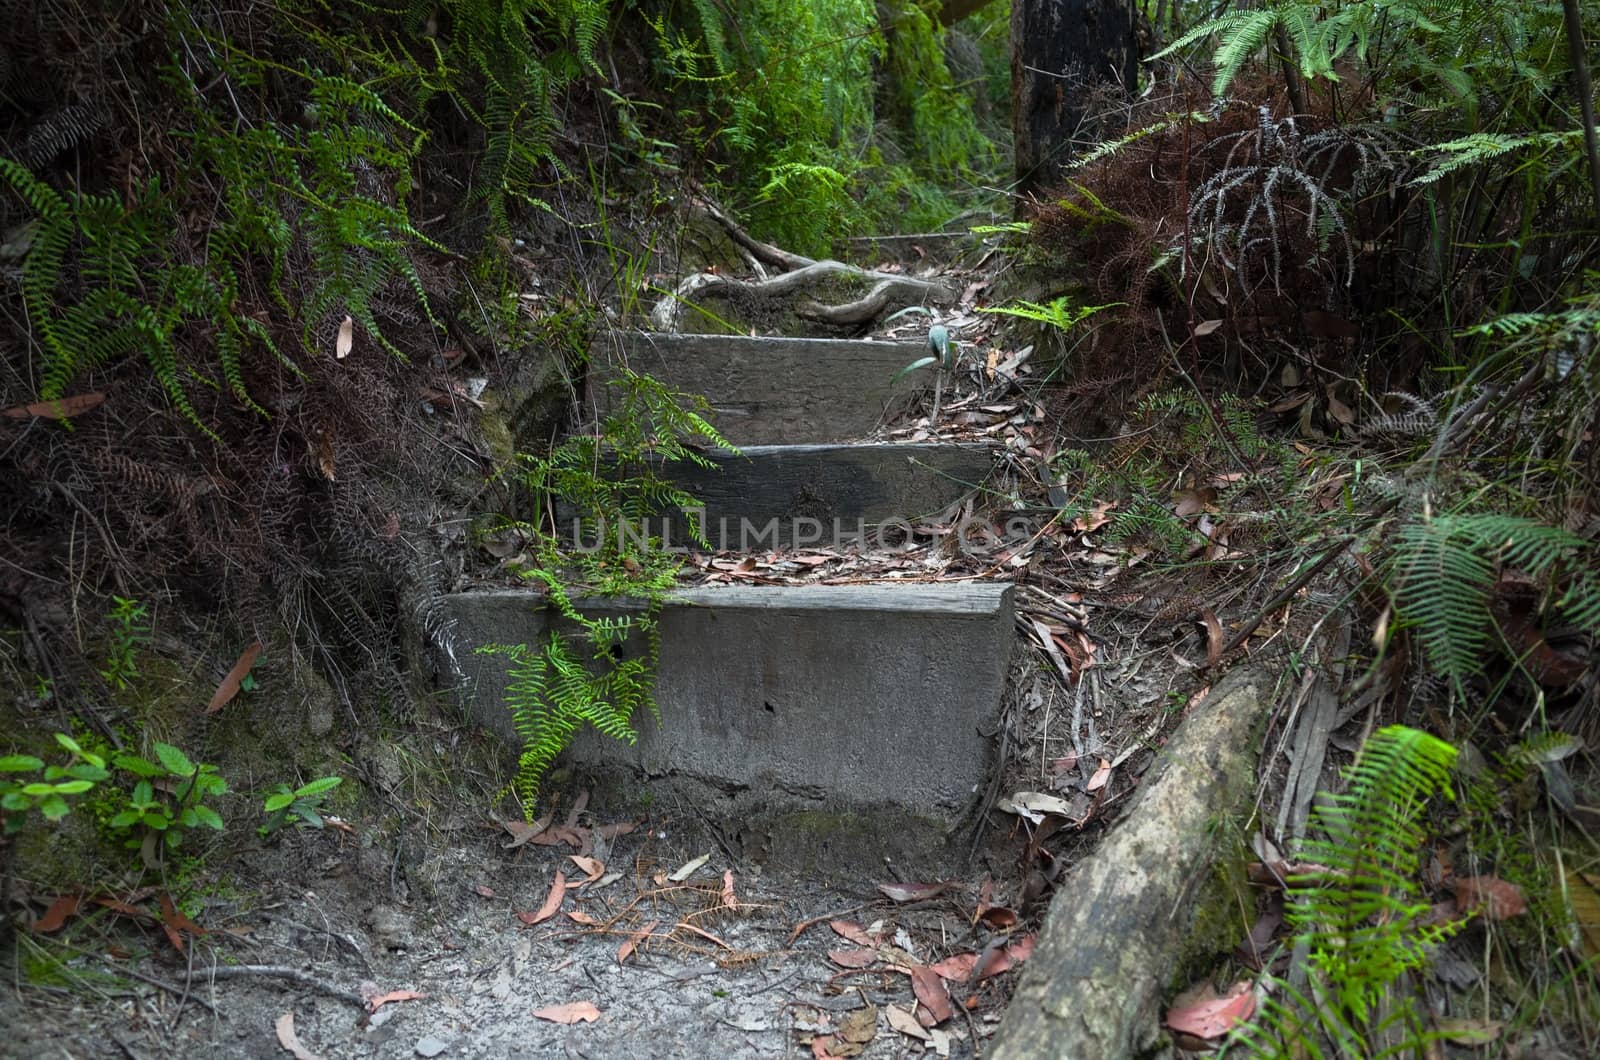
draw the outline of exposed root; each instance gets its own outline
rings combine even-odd
[[[860,268],[832,260],[814,260],[753,238],[704,195],[696,195],[689,209],[717,223],[726,231],[759,278],[751,282],[712,272],[699,272],[683,279],[672,293],[662,298],[651,311],[653,327],[662,332],[676,332],[684,309],[697,296],[728,296],[743,293],[765,298],[789,294],[830,276],[847,275],[876,282],[871,291],[862,298],[835,307],[808,300],[798,308],[799,316],[834,325],[867,324],[892,305],[920,304],[952,298],[950,290],[936,281]],[[771,277],[764,276],[762,264],[785,270]]]

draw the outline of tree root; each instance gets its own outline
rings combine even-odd
[[[826,305],[809,300],[796,309],[799,315],[823,323],[843,326],[869,323],[892,304],[920,304],[952,298],[950,290],[936,281],[856,267],[832,260],[813,260],[753,238],[702,194],[697,194],[689,208],[723,227],[760,278],[751,282],[712,272],[700,272],[684,278],[672,292],[661,299],[651,311],[651,320],[657,331],[676,332],[684,309],[696,296],[748,294],[763,298],[793,293],[830,276],[843,275],[875,281],[875,286],[862,298],[839,305]],[[762,276],[762,263],[785,271],[769,277]]]

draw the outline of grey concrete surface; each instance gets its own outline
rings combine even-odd
[[[836,442],[861,438],[878,426],[890,409],[929,382],[926,373],[914,373],[895,382],[898,371],[927,353],[922,343],[747,336],[637,333],[621,337],[619,349],[596,352],[596,366],[612,364],[616,359],[679,390],[705,395],[713,408],[712,422],[736,446]],[[603,412],[609,405],[602,367],[591,397]]]
[[[703,503],[695,514],[669,513],[628,531],[663,538],[668,545],[695,547],[690,526],[701,527],[712,549],[749,550],[797,545],[827,546],[875,542],[880,534],[902,532],[899,527],[940,514],[984,483],[992,469],[991,448],[985,445],[894,443],[835,445],[751,446],[738,455],[724,453],[708,454],[716,466],[707,469],[684,461],[672,466],[666,475]],[[585,526],[570,509],[557,512],[562,532],[579,540],[594,540],[596,527]]]
[[[1012,588],[996,583],[779,587],[713,587],[675,592],[662,615],[657,697],[663,722],[638,718],[641,735],[635,748],[610,740],[584,739],[571,752],[578,763],[635,769],[651,776],[681,775],[708,782],[722,790],[759,790],[769,805],[890,805],[931,816],[949,816],[963,809],[985,778],[991,752],[987,737],[1000,704],[1012,641]],[[537,593],[516,589],[470,591],[445,598],[445,608],[452,622],[447,644],[467,711],[478,723],[508,739],[515,739],[502,699],[506,676],[503,657],[473,654],[476,645],[493,642],[535,643],[550,627],[550,617]],[[627,602],[603,601],[586,611],[625,608]]]

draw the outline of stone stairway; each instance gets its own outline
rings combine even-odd
[[[663,723],[642,719],[636,747],[587,735],[569,753],[570,761],[602,781],[646,777],[645,789],[622,781],[612,797],[678,797],[728,826],[723,833],[750,855],[793,866],[837,865],[864,856],[937,864],[949,828],[978,798],[992,765],[990,739],[1004,688],[1013,633],[1011,586],[993,581],[884,581],[868,584],[714,585],[675,592],[662,615],[657,697]],[[674,476],[705,504],[698,518],[717,548],[757,552],[786,547],[870,548],[876,530],[946,512],[989,478],[993,457],[981,444],[874,442],[866,437],[909,404],[914,386],[895,375],[926,351],[922,343],[862,339],[636,334],[618,339],[616,362],[708,399],[714,424],[743,454],[717,454],[717,470],[674,470]],[[486,728],[514,740],[502,698],[506,677],[502,657],[473,655],[476,644],[513,640],[532,644],[552,620],[529,590],[492,588],[450,597],[454,657],[468,709]],[[682,514],[668,529],[668,541],[688,541]],[[592,601],[593,609],[627,610],[626,601]]]

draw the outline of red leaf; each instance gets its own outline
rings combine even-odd
[[[1208,1040],[1218,1038],[1230,1032],[1235,1024],[1249,1019],[1255,1010],[1255,997],[1249,982],[1239,982],[1233,987],[1226,996],[1204,1000],[1167,1013],[1166,1025],[1172,1030]]]
[[[70,894],[59,896],[42,917],[34,923],[32,930],[37,933],[49,933],[59,930],[78,910],[82,900],[80,895]]]
[[[977,953],[968,953],[955,954],[929,966],[943,978],[948,980],[965,982],[970,978],[972,970],[977,960]]]
[[[635,952],[638,945],[659,925],[659,921],[652,921],[640,930],[632,934],[619,948],[617,955],[617,960],[619,964],[625,963],[626,959]]]
[[[933,1017],[936,1024],[946,1021],[954,1014],[947,991],[942,980],[936,971],[928,966],[918,965],[910,970],[913,990],[917,998]]]
[[[567,917],[575,923],[586,926],[593,926],[601,923],[598,919],[580,910],[574,910],[567,913]]]
[[[396,990],[374,996],[367,999],[368,1011],[375,1014],[384,1004],[402,1001],[424,999],[427,995],[414,990]]]
[[[492,887],[482,884],[474,886],[474,891],[480,896],[486,899],[492,899],[496,897],[496,893]]]
[[[160,925],[171,943],[180,954],[185,951],[180,931],[187,932],[192,935],[202,935],[206,933],[175,907],[169,894],[163,892],[160,897],[161,918]]]
[[[96,407],[104,401],[105,395],[101,392],[89,392],[53,400],[43,401],[4,410],[3,415],[15,419],[25,419],[30,417],[66,419]]]
[[[233,699],[239,691],[243,681],[250,671],[262,650],[260,641],[255,641],[243,650],[233,666],[216,689],[205,711],[206,715],[214,713]]]
[[[1526,913],[1527,905],[1521,891],[1516,885],[1493,876],[1484,875],[1458,878],[1455,884],[1455,896],[1458,907],[1463,911],[1477,909],[1489,920],[1500,920]]]
[[[532,914],[519,912],[515,915],[527,926],[531,926],[553,917],[559,909],[566,891],[566,879],[561,871],[557,870],[551,887],[544,902],[538,911]]]
[[[830,928],[837,934],[862,946],[872,947],[876,945],[876,940],[871,937],[861,926],[854,923],[840,920],[834,920],[829,923]]]
[[[584,883],[589,883],[599,879],[605,872],[605,865],[595,858],[573,855],[568,858],[583,871],[587,874]]]
[[[722,904],[725,908],[736,908],[738,904],[734,889],[734,876],[732,870],[728,869],[724,871],[721,896]]]
[[[828,950],[828,958],[842,967],[857,969],[868,967],[878,958],[877,950],[869,949]]]
[[[599,1019],[602,1013],[592,1002],[580,1001],[534,1009],[532,1014],[535,1018],[561,1024],[572,1024],[580,1022],[593,1022]]]

